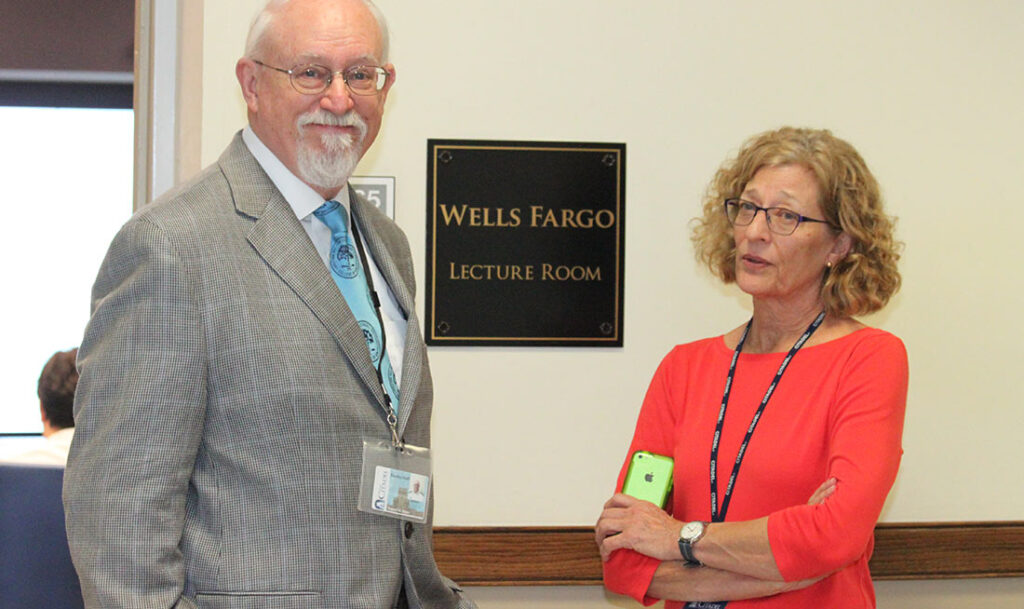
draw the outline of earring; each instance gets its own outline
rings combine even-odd
[[[830,261],[827,261],[826,264],[826,268],[831,269],[833,265],[834,264]]]

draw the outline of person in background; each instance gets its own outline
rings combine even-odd
[[[880,310],[900,286],[892,220],[885,214],[878,185],[857,150],[828,131],[787,127],[756,135],[718,171],[709,188],[693,236],[698,256],[723,282],[735,284],[752,299],[751,320],[719,336],[677,346],[660,363],[642,405],[630,451],[643,450],[674,457],[674,492],[668,510],[620,493],[608,500],[595,527],[607,588],[647,604],[666,598],[666,607],[853,608],[876,606],[868,563],[873,549],[873,530],[899,468],[909,366],[904,345],[896,336],[858,321],[855,317]],[[627,466],[617,481],[621,490]]]
[[[386,98],[397,74],[388,60],[388,29],[379,9],[367,0],[271,0],[253,22],[244,55],[234,67],[250,121],[212,167],[134,215],[114,239],[93,288],[93,311],[81,349],[81,382],[75,408],[78,425],[65,476],[64,499],[70,548],[87,608],[236,608],[467,609],[475,606],[455,583],[440,575],[433,556],[430,509],[416,523],[376,509],[377,503],[362,499],[387,490],[389,471],[428,471],[433,383],[416,313],[413,262],[407,239],[397,225],[348,186],[348,179],[380,130]]]
[[[67,460],[69,449],[74,433],[73,403],[79,376],[76,366],[76,359],[78,348],[56,352],[46,363],[39,378],[37,390],[40,404],[40,412],[43,429],[42,434],[46,441],[44,445],[25,452],[8,457],[3,462],[14,463],[64,466]]]

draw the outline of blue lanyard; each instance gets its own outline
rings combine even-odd
[[[740,448],[719,511],[717,499],[718,492],[717,475],[718,451],[727,407],[734,378],[738,358],[746,339],[752,323],[752,318],[747,324],[732,357],[721,405],[711,451],[710,466],[711,498],[711,513],[713,522],[721,522],[725,519],[738,473],[750,440],[766,406],[790,362],[797,352],[818,328],[824,320],[826,313],[822,311],[792,347],[781,364],[772,382],[769,386],[749,426]]]

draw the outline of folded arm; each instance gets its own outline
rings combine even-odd
[[[680,561],[666,561],[659,565],[648,589],[648,595],[655,598],[683,601],[727,601],[766,597],[785,592],[801,589],[817,582],[821,578],[792,582],[770,581],[747,576],[706,566],[701,567],[689,565]]]
[[[604,561],[608,561],[615,550],[628,549],[660,561],[647,590],[648,595],[655,598],[693,601],[708,600],[737,600],[767,596],[806,587],[821,579],[824,575],[791,582],[784,581],[775,562],[768,539],[767,518],[748,521],[710,524],[701,540],[694,547],[696,557],[704,566],[690,565],[683,560],[678,545],[679,533],[683,524],[653,504],[621,494],[616,494],[607,502],[595,529],[595,536]],[[830,479],[821,485],[809,499],[808,505],[821,505],[836,491],[836,480]]]

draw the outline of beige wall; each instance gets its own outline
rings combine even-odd
[[[1008,0],[821,2],[810,0],[726,2],[587,0],[519,0],[506,2],[379,0],[392,28],[392,60],[399,70],[383,131],[359,174],[397,176],[397,218],[417,253],[421,285],[424,256],[426,138],[608,141],[628,144],[625,341],[622,349],[432,348],[436,391],[434,430],[438,525],[579,525],[592,523],[614,482],[643,393],[656,364],[673,344],[725,331],[750,314],[745,297],[716,284],[694,262],[686,233],[704,187],[717,165],[750,134],[784,124],[828,127],[857,146],[879,178],[905,247],[903,290],[886,311],[866,321],[901,335],[911,355],[911,382],[902,472],[882,518],[888,521],[1024,519],[1024,486],[1005,472],[1024,458],[1019,435],[1024,419],[1018,390],[1024,290],[1019,262],[1020,142],[1024,141],[1024,82],[1019,77],[1019,58],[1024,56],[1024,3]],[[201,148],[181,151],[203,165],[213,161],[246,118],[233,73],[250,17],[263,0],[219,0],[205,3],[202,63],[187,71],[202,70]],[[880,607],[1009,606],[1024,600],[1022,580],[879,583]],[[523,598],[536,607],[623,606],[596,587],[478,590],[484,609],[518,606]],[[492,495],[479,489],[492,482],[506,490]]]

